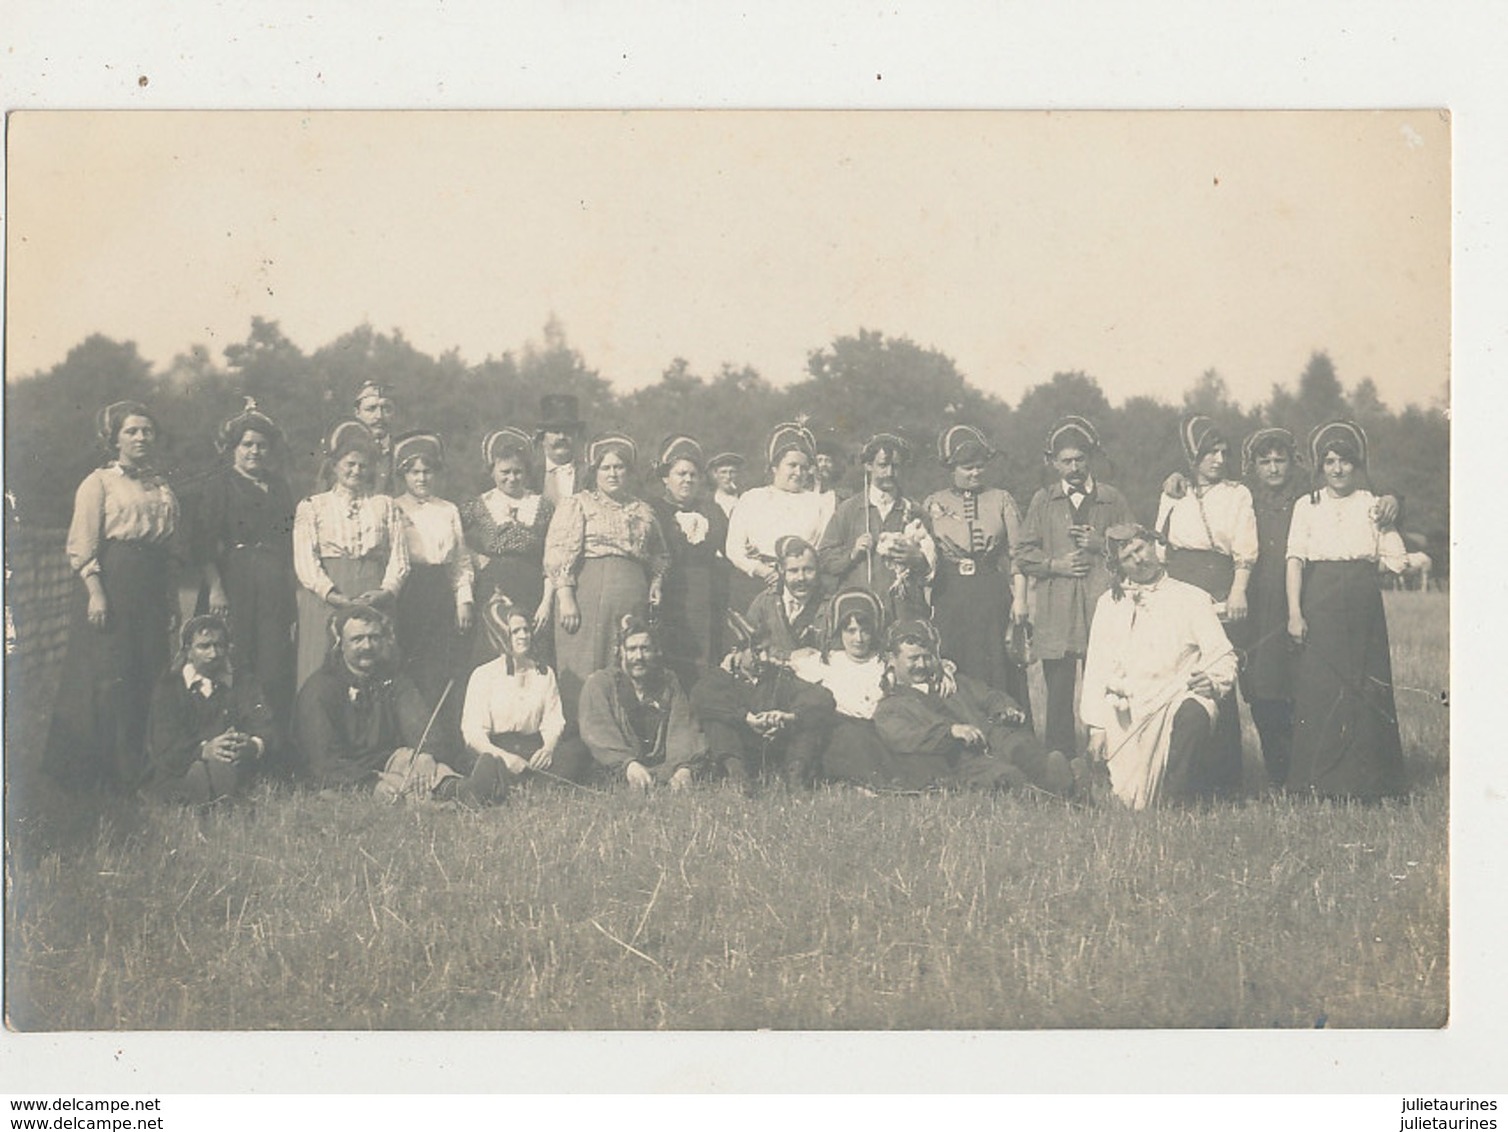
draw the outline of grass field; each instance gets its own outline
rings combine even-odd
[[[1252,734],[1247,735],[1251,799],[1205,810],[1134,814],[1013,797],[867,798],[842,788],[750,798],[716,787],[673,798],[528,789],[503,808],[478,814],[437,806],[386,807],[363,798],[266,791],[244,805],[202,813],[125,802],[91,813],[64,806],[11,760],[6,916],[6,1007],[16,1029],[910,1028],[1442,1026],[1448,1011],[1448,715],[1438,696],[1448,685],[1447,600],[1443,595],[1388,594],[1400,717],[1415,792],[1403,803],[1365,807],[1264,798]]]

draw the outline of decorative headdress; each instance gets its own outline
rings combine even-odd
[[[735,609],[730,608],[727,613],[726,626],[729,636],[729,652],[757,646],[766,642],[767,634],[753,624],[742,614]]]
[[[885,631],[885,612],[883,604],[873,592],[863,587],[849,587],[840,591],[832,600],[829,610],[830,625],[828,635],[830,647],[839,643],[842,628],[850,617],[856,615],[863,620],[867,620],[877,637]]]
[[[1119,600],[1124,593],[1122,584],[1124,579],[1119,557],[1121,551],[1132,542],[1144,540],[1157,545],[1165,541],[1157,532],[1136,522],[1113,524],[1106,531],[1104,537],[1104,557],[1111,576],[1110,589],[1115,600]]]
[[[217,450],[223,454],[237,446],[247,431],[261,432],[273,445],[280,445],[284,440],[280,427],[268,416],[259,410],[256,400],[251,397],[246,397],[241,411],[221,424],[217,434],[216,443]]]
[[[595,468],[608,453],[617,451],[631,468],[637,463],[637,446],[635,441],[625,433],[615,431],[598,434],[590,441],[586,450],[587,465]]]
[[[184,622],[179,634],[179,649],[173,667],[181,668],[188,658],[188,652],[197,634],[205,630],[218,629],[226,643],[230,643],[230,629],[226,619],[217,614],[207,613],[191,617]]]
[[[1180,426],[1180,438],[1187,463],[1192,468],[1219,443],[1227,443],[1226,438],[1212,419],[1206,415],[1196,414],[1185,419]]]
[[[516,670],[516,660],[512,651],[512,636],[507,623],[514,617],[522,616],[529,620],[529,613],[512,602],[501,590],[495,592],[482,610],[482,625],[488,641],[494,652],[506,659],[506,670],[511,676]],[[536,660],[534,664],[537,671],[543,671],[545,667],[542,662]]]
[[[947,468],[966,463],[986,462],[994,458],[997,454],[980,430],[970,425],[954,424],[942,430],[938,437],[937,448],[939,462]]]
[[[1280,427],[1264,427],[1255,431],[1245,438],[1242,447],[1242,476],[1250,475],[1255,469],[1255,463],[1258,455],[1275,447],[1282,448],[1292,457],[1297,456],[1297,442],[1290,430]]]
[[[355,447],[369,451],[374,450],[375,443],[370,429],[362,422],[352,419],[346,419],[336,423],[328,433],[325,445],[325,455],[331,459],[338,459],[343,452]]]
[[[1099,435],[1091,422],[1079,415],[1067,415],[1060,418],[1052,425],[1047,434],[1044,449],[1046,455],[1051,458],[1070,443],[1075,443],[1087,453],[1099,450],[1101,446]]]
[[[489,432],[483,440],[482,449],[485,464],[489,469],[497,460],[506,456],[515,456],[523,458],[527,464],[533,457],[533,440],[526,432],[518,428],[509,426]]]
[[[401,473],[414,461],[423,458],[433,466],[444,467],[444,445],[440,436],[432,432],[415,431],[403,435],[394,443],[393,454],[394,465]]]
[[[1313,468],[1316,474],[1321,470],[1324,452],[1337,442],[1350,449],[1364,473],[1368,468],[1368,442],[1364,430],[1357,423],[1347,420],[1334,420],[1315,427],[1310,433],[1308,445]]]
[[[792,450],[801,451],[810,459],[815,457],[816,444],[815,438],[804,422],[799,420],[777,424],[771,432],[767,445],[767,462],[769,466],[774,467],[783,455]]]
[[[700,468],[705,464],[702,446],[692,437],[682,434],[677,434],[666,438],[662,443],[657,463],[659,470],[663,473],[681,459],[689,460]]]

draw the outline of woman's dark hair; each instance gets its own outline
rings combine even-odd
[[[160,440],[162,429],[156,415],[143,403],[132,400],[122,400],[101,409],[96,420],[98,440],[107,458],[114,460],[119,454],[118,436],[125,422],[130,416],[140,416],[149,420]]]
[[[873,616],[861,609],[854,609],[842,616],[841,620],[835,622],[823,642],[820,654],[822,663],[826,665],[834,651],[842,651],[842,635],[852,623],[868,630],[875,645],[875,654],[879,653],[878,627]]]

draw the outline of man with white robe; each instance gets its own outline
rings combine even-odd
[[[1094,613],[1085,664],[1079,714],[1089,729],[1090,755],[1108,766],[1113,793],[1133,810],[1169,801],[1213,797],[1211,742],[1221,700],[1229,694],[1237,673],[1237,658],[1206,591],[1169,577],[1158,556],[1156,534],[1135,524],[1120,524],[1105,532],[1105,553],[1116,581],[1100,598]]]

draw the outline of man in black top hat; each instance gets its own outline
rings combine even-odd
[[[562,498],[591,487],[586,466],[578,459],[578,440],[585,424],[579,418],[577,397],[567,394],[547,394],[540,398],[540,419],[535,436],[543,455],[541,493],[553,505],[558,505]]]

